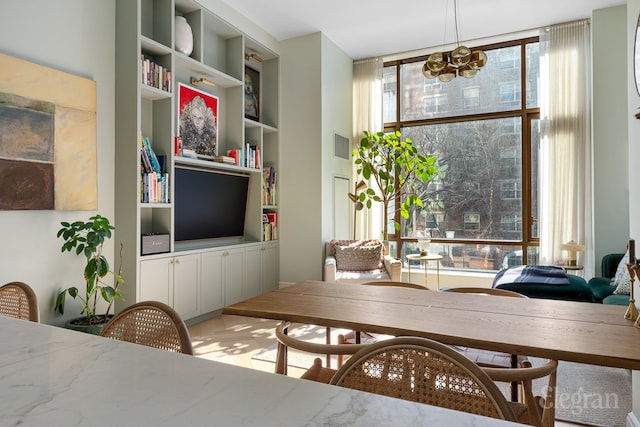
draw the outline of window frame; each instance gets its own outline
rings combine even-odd
[[[437,118],[427,117],[421,119],[403,120],[401,116],[402,92],[401,86],[402,78],[402,65],[414,62],[424,62],[427,56],[416,57],[386,61],[383,67],[395,67],[396,94],[395,99],[395,122],[384,122],[384,132],[399,132],[403,127],[427,124],[448,123],[471,121],[481,119],[515,117],[522,119],[514,121],[521,123],[521,162],[520,195],[522,199],[522,211],[517,222],[521,228],[521,240],[492,240],[448,238],[431,238],[432,242],[481,245],[499,245],[511,247],[515,250],[521,250],[525,253],[530,253],[529,247],[537,249],[540,243],[538,237],[533,236],[533,227],[537,220],[531,209],[534,204],[531,199],[532,176],[531,169],[531,135],[532,121],[540,119],[540,107],[527,108],[526,104],[528,95],[527,84],[527,44],[540,42],[538,36],[521,39],[483,46],[477,46],[476,49],[487,50],[519,46],[521,51],[520,56],[520,81],[515,83],[520,92],[520,107],[512,110],[485,113],[469,114],[461,112],[457,115]],[[404,244],[418,242],[415,238],[403,237],[392,228],[388,238],[395,244],[397,256],[402,256]],[[393,220],[400,224],[401,220],[399,212],[395,212]],[[395,201],[396,206],[400,205],[399,195]],[[524,257],[523,264],[527,264],[528,257]],[[505,84],[514,82],[504,81]]]

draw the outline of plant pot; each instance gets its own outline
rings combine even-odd
[[[102,330],[113,316],[112,314],[105,316],[98,316],[98,319],[94,320],[92,323],[88,323],[88,319],[86,317],[82,317],[68,320],[65,324],[65,328],[95,335],[100,335]]]

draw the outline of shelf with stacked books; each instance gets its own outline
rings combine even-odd
[[[276,169],[272,166],[267,166],[263,169],[262,184],[262,202],[263,208],[269,208],[273,209],[277,206],[276,189]]]
[[[279,168],[279,55],[267,44],[253,39],[232,22],[225,20],[226,13],[220,14],[203,7],[198,0],[116,0],[115,103],[115,160],[118,171],[114,180],[118,197],[115,210],[119,238],[135,255],[124,260],[125,280],[131,285],[125,292],[126,305],[140,299],[142,263],[160,255],[142,254],[141,234],[168,234],[170,240],[169,257],[188,255],[203,256],[224,246],[224,253],[234,251],[242,252],[259,246],[272,248],[260,265],[249,262],[242,255],[234,267],[242,279],[231,286],[235,292],[244,288],[244,275],[253,275],[267,267],[275,272],[274,281],[277,285],[278,241],[264,245],[263,241],[277,238],[277,205],[263,204],[261,190],[265,164]],[[183,108],[181,87],[188,87],[193,96],[186,102],[192,102],[196,95],[206,100],[215,100],[214,117],[215,130],[202,139],[211,145],[205,152],[185,143],[182,148],[178,140],[187,134],[181,129]],[[185,234],[184,224],[192,210],[202,211],[202,195],[206,192],[209,211],[229,209],[229,202],[244,207],[243,229],[229,222],[221,226],[217,215],[202,215],[210,222],[197,224],[195,237]],[[247,65],[259,73],[260,99],[258,121],[246,117],[247,104],[244,84]],[[183,16],[191,28],[193,37],[193,51],[184,50],[179,42],[176,47],[176,19]],[[189,312],[189,316],[205,314],[212,307],[199,301],[201,291],[182,296],[201,309]],[[210,265],[201,285],[223,272]],[[226,215],[237,219],[240,214]],[[262,222],[264,214],[267,233]],[[195,116],[190,117],[195,126]]]
[[[162,155],[156,155],[149,138],[141,135],[140,138],[140,174],[141,178],[140,189],[140,202],[143,204],[168,204],[170,201],[170,190],[169,175],[166,171],[166,156]]]
[[[278,211],[266,209],[263,214],[263,241],[269,241],[278,240]]]

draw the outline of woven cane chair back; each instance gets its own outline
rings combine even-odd
[[[145,301],[131,305],[113,317],[101,332],[101,336],[114,339],[186,354],[193,355],[193,350],[190,336],[187,328],[182,319],[174,309],[163,303],[155,301]]]
[[[36,295],[32,288],[23,282],[10,282],[0,287],[0,314],[10,317],[27,320],[35,322],[39,322],[39,309]]]
[[[332,379],[331,384],[437,406],[512,421],[516,420],[506,399],[492,380],[480,367],[450,347],[429,339],[410,337],[399,337],[376,343],[360,351],[345,362]]]

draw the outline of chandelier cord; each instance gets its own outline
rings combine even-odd
[[[457,4],[458,6],[458,0],[454,0],[454,22],[455,26],[456,42],[457,47],[461,46],[460,45],[459,29],[458,18],[458,9]]]

